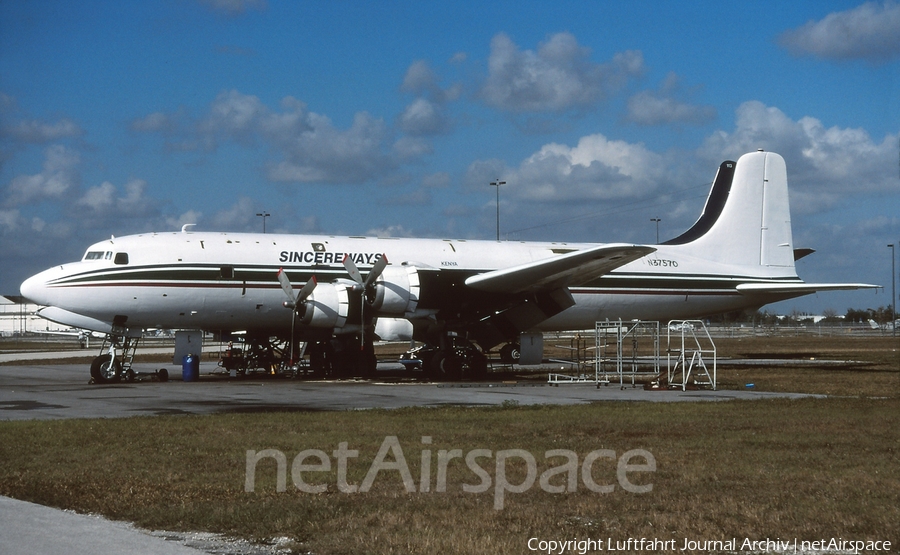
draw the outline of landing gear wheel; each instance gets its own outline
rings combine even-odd
[[[433,379],[445,381],[458,381],[462,378],[463,361],[459,356],[452,354],[437,353],[433,358],[431,366]]]
[[[118,382],[122,378],[121,365],[117,360],[113,361],[110,355],[101,355],[94,359],[91,366],[91,375],[95,382],[99,384],[112,383]]]
[[[517,344],[510,343],[503,346],[500,351],[501,362],[508,364],[518,364],[520,357],[520,346]]]
[[[168,380],[168,372],[166,368],[161,368],[156,373],[157,377],[160,382],[167,382]]]

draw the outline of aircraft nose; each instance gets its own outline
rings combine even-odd
[[[23,282],[20,287],[20,292],[22,296],[33,303],[41,305],[48,305],[50,304],[47,298],[47,286],[45,277],[43,272],[30,277]]]

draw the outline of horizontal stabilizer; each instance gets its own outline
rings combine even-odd
[[[797,296],[823,291],[852,290],[880,288],[882,286],[869,284],[832,284],[792,282],[793,283],[755,283],[741,284],[737,286],[737,290],[741,293],[746,294],[763,293],[778,294],[789,294]]]
[[[581,285],[608,273],[624,265],[656,251],[655,247],[624,244],[610,244],[555,256],[521,265],[488,272],[469,277],[465,282],[467,286],[483,291],[498,293],[515,293],[541,290],[551,285],[574,286]]]

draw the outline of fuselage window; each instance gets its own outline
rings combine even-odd
[[[234,266],[220,266],[220,279],[234,279]]]
[[[120,265],[127,265],[129,262],[129,258],[127,253],[120,252],[115,254],[114,263]]]
[[[85,255],[83,260],[99,260],[103,259],[104,253],[101,251],[88,251]]]

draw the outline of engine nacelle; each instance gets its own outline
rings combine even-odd
[[[378,318],[375,327],[375,334],[381,341],[408,341],[413,338],[414,328],[411,322],[405,319],[399,318]]]
[[[377,312],[377,316],[403,316],[416,310],[420,292],[420,282],[416,267],[410,266],[387,266],[376,282],[375,295],[370,304]]]
[[[319,284],[305,301],[305,308],[299,321],[303,325],[319,328],[342,328],[346,323],[349,311],[349,293],[347,284],[339,282]]]

